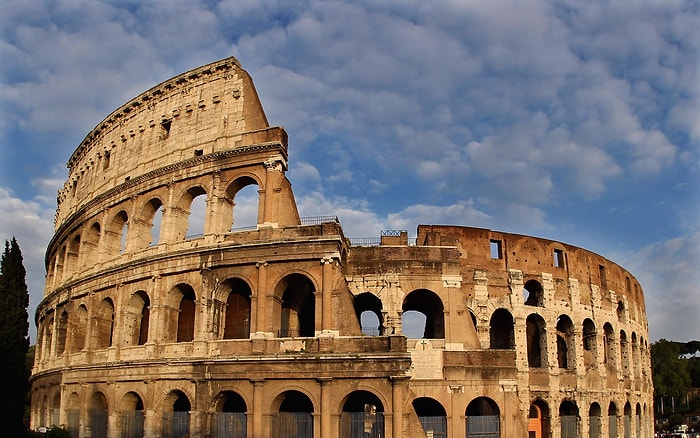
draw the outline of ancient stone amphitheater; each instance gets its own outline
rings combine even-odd
[[[288,146],[285,129],[269,126],[250,76],[236,59],[228,58],[193,70],[161,83],[118,108],[87,135],[68,161],[69,177],[59,195],[54,234],[46,253],[46,290],[35,316],[39,336],[32,379],[31,427],[65,425],[75,437],[432,437],[650,437],[652,432],[652,384],[643,291],[633,275],[610,260],[583,249],[555,241],[470,227],[420,225],[414,240],[404,231],[383,231],[374,239],[346,238],[336,216],[301,218],[286,175]],[[257,212],[257,219],[241,225],[244,210]]]

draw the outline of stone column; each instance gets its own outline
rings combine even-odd
[[[321,388],[321,432],[320,437],[331,437],[331,388],[332,378],[318,378]]]
[[[256,263],[256,267],[258,270],[258,280],[256,297],[255,322],[255,333],[261,334],[266,331],[266,326],[265,315],[267,304],[266,300],[267,290],[266,280],[267,275],[266,274],[268,263],[264,261],[260,261]]]
[[[321,328],[322,332],[328,333],[333,329],[332,310],[332,288],[333,266],[333,257],[325,257],[321,260],[322,268],[322,289],[321,294],[322,306],[321,304],[322,312],[322,326]]]
[[[264,192],[264,208],[262,222],[267,225],[276,226],[276,215],[274,211],[274,194],[277,189],[279,179],[279,175],[281,175],[282,163],[279,159],[275,158],[265,161],[264,165],[266,172],[266,178]]]
[[[392,384],[392,438],[403,438],[403,411],[404,403],[403,399],[404,393],[404,387],[405,376],[391,376]]]
[[[264,379],[255,380],[251,379],[251,382],[253,386],[253,399],[252,422],[252,437],[263,437],[268,435],[271,431],[264,430],[263,426],[263,401]]]

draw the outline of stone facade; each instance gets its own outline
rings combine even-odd
[[[235,58],[228,58],[174,77],[121,106],[90,132],[68,161],[69,177],[59,194],[54,236],[46,252],[46,293],[35,314],[38,336],[32,383],[31,426],[65,425],[78,437],[287,437],[504,437],[651,436],[652,392],[647,324],[642,289],[631,273],[597,254],[560,242],[469,227],[420,225],[414,242],[405,231],[385,231],[375,240],[346,239],[336,217],[300,218],[287,177],[287,135],[282,128],[269,126],[251,79]],[[253,187],[258,220],[246,228],[237,223],[238,193]]]

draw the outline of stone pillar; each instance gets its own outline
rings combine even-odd
[[[332,378],[318,378],[321,388],[321,404],[320,408],[321,412],[321,437],[331,437],[331,410],[332,412],[331,403],[331,388]]]
[[[392,438],[403,438],[403,413],[404,403],[403,399],[404,393],[404,386],[405,376],[391,376],[392,384]]]
[[[268,436],[269,432],[263,429],[263,401],[264,379],[255,380],[251,379],[251,382],[253,386],[253,399],[252,422],[252,437],[261,437]]]
[[[262,217],[262,222],[267,225],[272,226],[276,226],[276,215],[274,209],[274,194],[278,189],[279,176],[281,175],[282,166],[282,162],[275,158],[265,161],[266,178],[264,192],[264,209]]]
[[[255,333],[261,334],[266,331],[266,326],[265,315],[267,304],[266,300],[267,290],[267,276],[266,274],[268,263],[264,261],[260,261],[256,263],[256,267],[258,270],[258,279],[255,309]]]
[[[322,302],[321,306],[322,310],[322,324],[321,328],[322,332],[328,333],[333,329],[332,310],[332,288],[333,266],[333,257],[325,257],[321,260],[322,268],[322,285],[321,298]]]

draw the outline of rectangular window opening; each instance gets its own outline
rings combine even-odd
[[[498,240],[490,240],[490,255],[492,259],[502,259],[503,257],[502,246],[502,241]]]
[[[599,265],[600,285],[603,290],[607,290],[607,282],[605,266],[601,265]]]
[[[161,121],[162,133],[162,139],[164,139],[168,138],[170,132],[172,120],[170,119],[165,119]]]
[[[560,249],[554,249],[554,255],[553,253],[554,259],[554,266],[558,268],[563,268],[564,266],[564,251]]]

